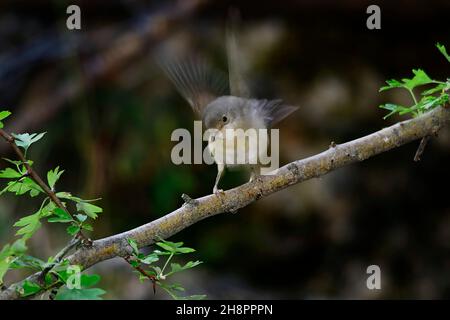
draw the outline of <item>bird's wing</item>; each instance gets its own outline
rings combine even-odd
[[[158,62],[161,67],[169,78],[174,84],[180,93],[187,101],[198,115],[202,115],[204,108],[212,101],[218,97],[226,94],[227,88],[226,77],[218,71],[211,68],[204,60],[197,58],[191,58],[183,60],[177,59],[159,58]]]
[[[254,100],[254,109],[257,114],[257,116],[262,118],[268,127],[271,127],[279,122],[298,109],[298,107],[283,104],[281,99],[273,100],[268,100],[264,99],[262,100]]]
[[[237,36],[237,27],[239,19],[239,12],[234,9],[230,9],[229,20],[227,30],[227,35],[226,44],[228,64],[229,74],[229,81],[230,93],[234,96],[246,98],[250,98],[250,91],[247,85],[246,80],[246,73],[244,59],[240,53],[238,41]]]

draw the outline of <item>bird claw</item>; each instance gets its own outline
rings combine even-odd
[[[213,188],[213,193],[216,195],[224,195],[224,193],[225,193],[223,189],[219,189],[216,187]]]

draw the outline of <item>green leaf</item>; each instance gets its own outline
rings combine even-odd
[[[83,274],[80,279],[81,285],[84,288],[90,287],[96,285],[100,280],[100,276],[96,274],[88,275],[87,274]]]
[[[198,295],[184,296],[180,296],[174,291],[183,291],[185,290],[181,287],[177,287],[177,285],[169,285],[159,282],[159,286],[165,290],[174,300],[201,300],[206,298],[206,295]],[[184,290],[181,290],[178,288],[182,288]]]
[[[380,92],[388,90],[395,88],[400,88],[404,85],[402,83],[397,80],[393,79],[389,80],[388,80],[385,82],[389,85],[380,88],[379,91]]]
[[[59,171],[59,167],[57,167],[53,170],[48,171],[47,176],[47,178],[48,184],[51,190],[54,190],[55,183],[57,182],[64,171],[65,170]]]
[[[21,227],[16,233],[16,235],[22,235],[24,239],[28,239],[29,238],[40,228],[41,224],[39,220],[40,220],[40,213],[39,211],[31,215],[22,218],[13,225],[16,227]]]
[[[171,270],[167,275],[167,276],[175,273],[183,271],[188,269],[193,268],[197,266],[203,262],[200,261],[190,261],[183,266],[177,263],[171,263]]]
[[[56,294],[55,300],[102,300],[101,295],[107,293],[103,290],[98,288],[84,289],[69,289],[65,286],[59,290],[57,296]]]
[[[383,117],[383,119],[386,119],[391,116],[397,113],[406,112],[404,111],[409,112],[410,108],[394,104],[388,103],[389,104],[380,105],[379,107],[383,109],[385,109],[391,111],[390,113]]]
[[[441,83],[439,84],[433,88],[432,88],[421,93],[421,95],[425,96],[430,95],[443,90],[446,86],[446,84],[445,83]]]
[[[55,204],[53,202],[49,202],[47,205],[43,206],[41,210],[40,211],[40,215],[42,218],[50,216],[54,214],[54,210],[57,208]]]
[[[433,82],[434,81],[430,78],[428,76],[422,69],[413,69],[413,72],[414,76],[411,80],[406,78],[401,80],[404,82],[404,86],[408,89],[411,90],[418,86],[428,84]]]
[[[28,193],[26,192],[30,192],[30,196],[34,197],[35,196],[43,192],[42,188],[38,185],[31,179],[29,177],[25,177],[25,178],[19,181],[10,181],[7,186],[2,192],[2,193],[7,191],[10,192],[14,193],[17,195],[22,195]]]
[[[0,114],[0,129],[4,127],[4,125],[2,121],[2,120],[6,118],[10,115],[11,115],[11,112],[7,111],[1,111]]]
[[[173,253],[175,252],[175,248],[167,243],[163,242],[157,242],[156,245],[157,245],[163,249],[169,252]]]
[[[78,202],[76,205],[78,211],[82,211],[83,212],[87,215],[93,219],[95,219],[99,216],[97,214],[102,212],[104,210],[100,207],[86,202]]]
[[[167,251],[174,254],[181,254],[194,252],[195,250],[191,248],[186,247],[182,247],[183,243],[184,242],[172,242],[164,240],[160,240],[162,241],[156,243],[158,246]]]
[[[37,133],[30,134],[26,133],[20,134],[12,134],[15,139],[15,142],[17,146],[22,147],[27,153],[28,148],[34,143],[38,141],[44,136],[46,132],[42,132],[44,133],[35,134]]]
[[[23,285],[22,287],[23,291],[21,292],[21,296],[24,297],[32,295],[40,291],[41,289],[41,287],[36,283],[26,280]]]
[[[70,226],[66,229],[69,234],[73,236],[77,234],[80,231],[80,227],[75,225],[72,225]]]
[[[55,222],[66,223],[74,221],[68,212],[58,207],[53,210],[55,216],[50,217],[48,220],[48,222]]]
[[[83,222],[87,219],[87,216],[82,214],[76,214],[75,217],[76,217],[78,221]]]
[[[96,201],[101,200],[101,198],[93,199],[85,200],[87,199],[82,199],[78,197],[72,195],[71,193],[67,192],[60,192],[56,193],[56,195],[58,198],[70,200],[79,203],[77,202],[82,202],[87,203]]]
[[[88,230],[89,231],[93,231],[93,229],[92,225],[88,224],[82,224],[82,229]]]
[[[156,250],[155,250],[152,252],[158,255],[170,255],[171,253],[171,252]]]
[[[439,50],[444,56],[447,60],[449,63],[450,61],[450,57],[447,52],[445,46],[438,43],[436,45]]]
[[[127,237],[127,241],[132,248],[133,250],[134,255],[138,255],[139,253],[139,249],[137,243],[134,239],[128,238]]]
[[[0,252],[0,284],[3,284],[3,278],[6,273],[17,258],[21,256],[27,249],[24,239],[18,239],[11,245],[8,244],[4,246]]]
[[[173,290],[183,292],[185,291],[185,288],[181,286],[181,285],[177,283],[172,283],[174,284],[163,284],[161,285],[170,290]]]
[[[187,247],[179,247],[181,248],[176,248],[176,252],[178,253],[182,253],[182,254],[195,252],[195,249]]]
[[[147,264],[148,264],[148,265],[153,263],[154,262],[158,261],[159,259],[158,255],[154,253],[150,254],[142,259],[141,260],[142,263]]]
[[[27,250],[26,241],[25,239],[18,239],[13,243],[11,247],[12,253],[13,254],[17,256],[24,254],[26,251]]]
[[[389,90],[395,88],[404,88],[410,91],[414,89],[415,87],[432,83],[434,83],[434,81],[421,69],[413,69],[413,71],[414,77],[410,79],[408,78],[404,78],[401,82],[397,80],[393,79],[392,80],[388,80],[385,82],[389,85],[381,88],[380,88],[379,92]]]
[[[1,171],[0,172],[0,178],[19,178],[23,175],[22,174],[13,169],[8,167]]]
[[[12,252],[10,244],[6,244],[0,252],[0,284],[3,284],[3,278],[12,263],[14,258],[10,256]]]
[[[3,120],[12,114],[11,113],[10,111],[1,111],[0,114],[0,120]]]
[[[19,257],[11,264],[11,268],[17,269],[26,268],[30,268],[34,270],[41,270],[44,268],[45,262],[35,257],[28,255],[23,255]]]

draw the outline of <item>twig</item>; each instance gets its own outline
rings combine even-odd
[[[439,107],[431,111],[413,119],[401,122],[361,138],[330,148],[323,152],[304,159],[292,162],[278,169],[274,174],[265,176],[230,190],[225,191],[222,197],[211,195],[196,199],[198,205],[194,206],[186,205],[156,220],[131,230],[95,241],[91,247],[82,247],[73,254],[67,258],[71,264],[79,265],[84,269],[105,260],[129,254],[129,248],[126,238],[133,238],[139,247],[151,245],[158,238],[165,239],[190,226],[206,218],[235,209],[242,208],[259,199],[293,185],[310,179],[322,176],[338,168],[357,162],[365,160],[371,157],[398,147],[415,140],[431,135],[450,121],[450,109]],[[20,298],[17,292],[25,280],[32,281],[40,274],[37,273],[20,282],[14,284],[0,293],[0,299],[15,299]]]
[[[131,259],[130,255],[127,255],[123,257],[127,262],[127,263],[141,274],[150,280],[152,283],[153,291],[155,295],[156,293],[156,277],[152,275],[151,275],[143,269],[140,265],[136,266],[133,265]]]
[[[49,187],[41,178],[37,173],[30,165],[22,152],[15,142],[14,137],[2,129],[0,129],[0,136],[4,138],[10,145],[18,157],[25,167],[27,171],[21,178],[24,176],[28,176],[41,187],[41,188],[55,204],[58,207],[63,210],[67,213],[74,219],[74,217],[67,209],[56,195]],[[81,240],[84,245],[91,245],[92,241],[85,236],[80,230],[77,235]]]
[[[417,162],[421,160],[421,157],[429,140],[430,140],[431,136],[426,136],[421,139],[421,140],[418,148],[416,152],[414,157],[414,161]]]

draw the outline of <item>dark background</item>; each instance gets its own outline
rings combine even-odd
[[[93,239],[103,237],[133,228],[167,214],[180,206],[182,192],[196,198],[210,193],[216,173],[215,165],[173,165],[170,159],[172,130],[182,127],[192,129],[194,117],[189,107],[155,64],[153,55],[160,47],[169,47],[181,54],[200,54],[225,71],[225,27],[230,5],[239,8],[242,16],[240,35],[242,51],[247,57],[255,96],[259,98],[283,98],[287,103],[300,106],[300,110],[281,123],[281,165],[325,150],[332,141],[340,143],[374,132],[403,118],[398,117],[382,120],[385,112],[377,106],[386,102],[410,104],[409,97],[402,91],[377,93],[386,79],[410,77],[412,68],[423,68],[433,79],[446,80],[450,67],[435,47],[437,41],[450,48],[449,1],[444,1],[238,1],[182,1],[2,1],[0,5],[0,107],[14,113],[6,122],[6,130],[12,132],[47,132],[45,138],[30,149],[30,156],[41,174],[58,165],[66,170],[58,184],[58,191],[69,191],[86,198],[100,197],[104,212],[94,225]],[[192,257],[205,263],[194,270],[182,273],[177,279],[192,294],[207,294],[209,298],[276,298],[450,298],[450,220],[447,183],[450,177],[450,131],[443,130],[428,146],[421,162],[412,162],[418,141],[397,149],[274,194],[233,214],[224,214],[200,222],[172,237],[198,249]],[[102,275],[100,286],[108,291],[106,298],[154,299],[151,286],[140,283],[127,265],[119,258],[99,264],[92,269]],[[6,195],[0,198],[0,244],[12,242],[15,231],[12,224],[20,217],[34,212],[40,202]],[[30,242],[31,252],[42,259],[54,254],[68,239],[63,226],[45,224]],[[67,4],[79,4],[82,12],[82,31],[68,31],[65,26]],[[366,286],[366,267],[372,264],[380,265],[382,273],[382,290],[369,291]],[[381,6],[381,30],[368,30],[366,9],[371,3]],[[226,189],[247,181],[246,173],[237,171],[226,174],[222,187]],[[13,156],[6,143],[0,143],[0,156]],[[13,281],[22,277],[14,272],[6,280]],[[160,290],[155,298],[168,298]]]

